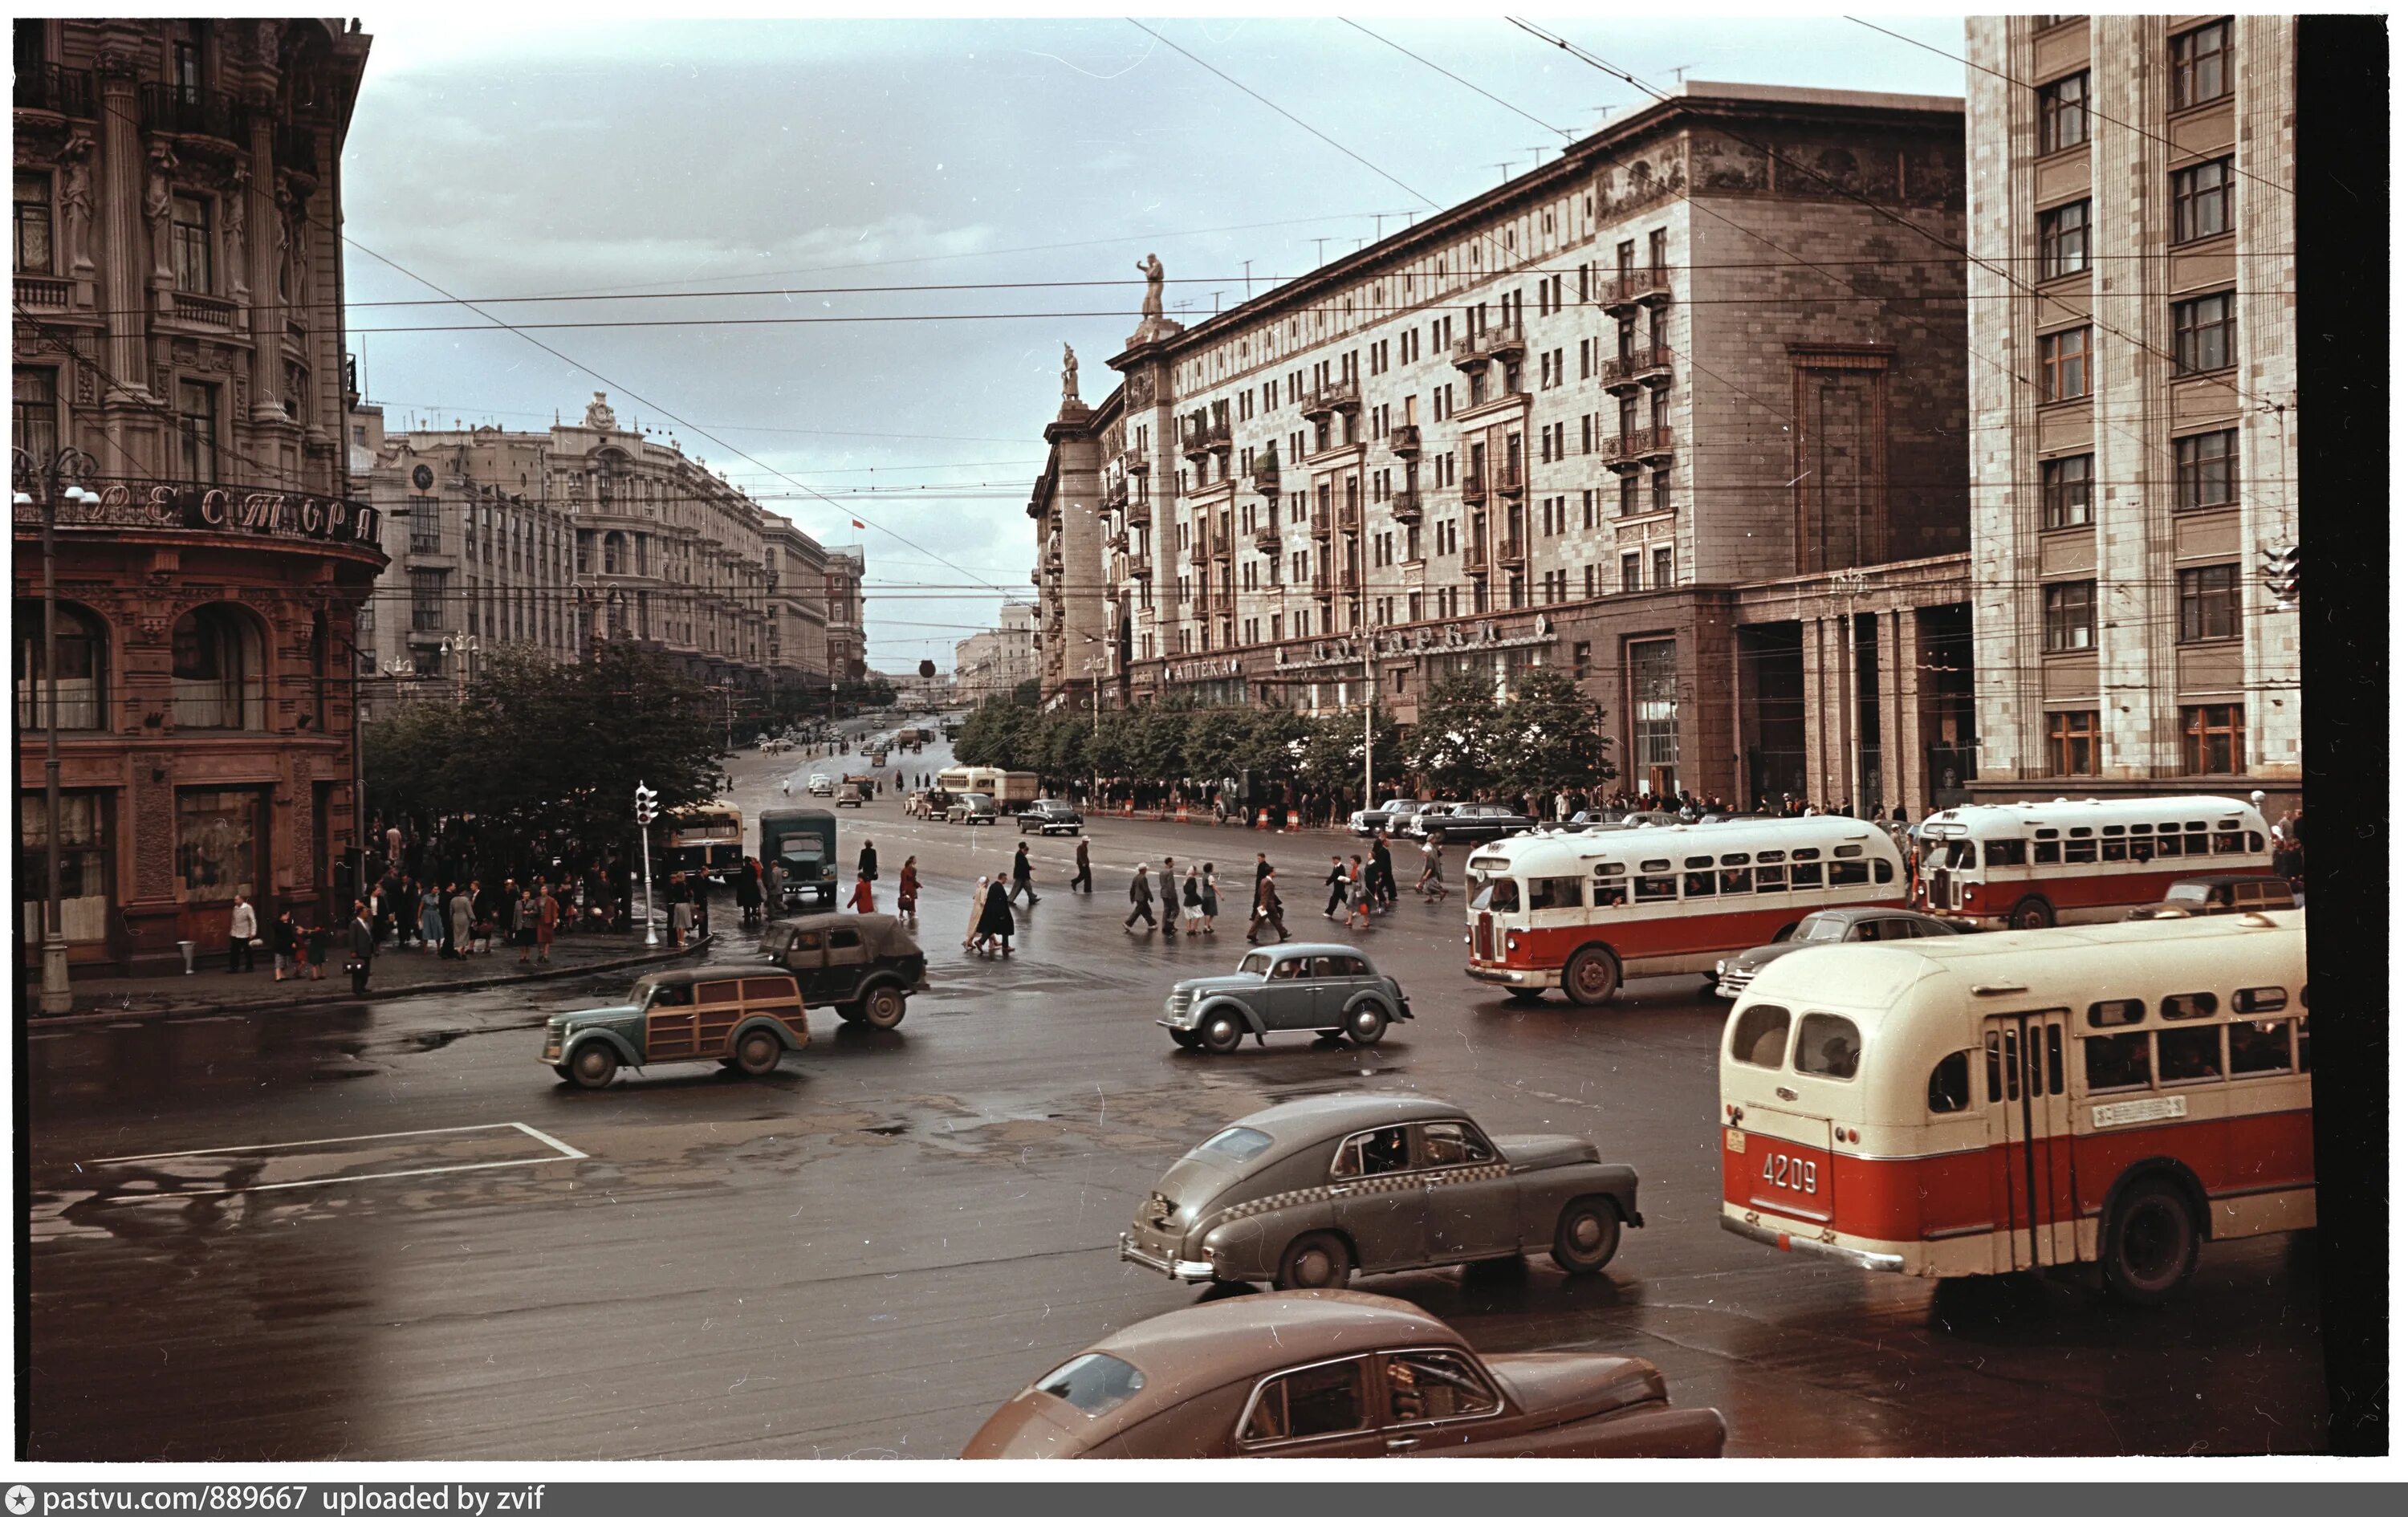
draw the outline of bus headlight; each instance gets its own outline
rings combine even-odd
[[[1521,941],[1519,934],[1514,932],[1509,932],[1506,937],[1505,947],[1510,952],[1516,951],[1520,946]]]

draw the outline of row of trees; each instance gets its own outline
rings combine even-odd
[[[1360,711],[1314,716],[1285,709],[1196,705],[1176,700],[1101,712],[1038,709],[1033,688],[1025,687],[1012,698],[989,701],[967,721],[953,749],[962,763],[1035,771],[1055,781],[1098,774],[1109,780],[1211,785],[1250,773],[1259,790],[1357,791],[1363,779],[1364,723]],[[1374,784],[1387,790],[1424,789],[1452,796],[1590,788],[1615,775],[1601,751],[1598,708],[1570,679],[1550,668],[1526,670],[1502,694],[1485,678],[1466,673],[1440,678],[1425,693],[1414,726],[1403,729],[1383,710],[1375,710],[1370,727]]]

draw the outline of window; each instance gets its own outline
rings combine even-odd
[[[1626,593],[1637,593],[1641,587],[1639,555],[1635,551],[1624,554],[1622,562],[1622,590]]]
[[[14,176],[12,198],[13,221],[13,268],[16,273],[45,274],[56,272],[52,230],[51,180],[47,174],[19,172]]]
[[[1402,1172],[1412,1167],[1406,1127],[1395,1125],[1350,1137],[1340,1147],[1332,1164],[1332,1178],[1360,1178]]]
[[[2094,455],[2083,454],[2043,461],[2042,465],[2042,523],[2043,530],[2091,525],[2093,519]]]
[[[1971,1105],[1970,1051],[1959,1051],[1943,1057],[1932,1069],[1927,1087],[1927,1108],[1930,1112],[1942,1114],[1965,1111]]]
[[[2091,776],[2099,772],[2098,713],[2094,710],[2049,711],[2046,723],[2047,767],[2052,777]]]
[[[2042,211],[2040,217],[2040,279],[2046,279],[2086,273],[2090,265],[2090,203],[2087,199]]]
[[[1732,1033],[1731,1054],[1736,1061],[1767,1068],[1780,1068],[1785,1050],[1791,1016],[1786,1008],[1760,1003],[1750,1008],[1737,1019]]]
[[[1828,884],[1833,888],[1865,885],[1870,880],[1870,866],[1867,862],[1837,860],[1828,866]]]
[[[200,196],[179,193],[173,197],[172,258],[177,290],[186,293],[208,295],[216,294],[210,202]]]
[[[2157,1034],[2157,1074],[2160,1086],[2222,1078],[2222,1033],[2220,1027],[2210,1025],[2161,1031]]]
[[[2233,161],[2229,158],[2209,161],[2172,174],[2172,242],[2181,244],[2222,235],[2233,230],[2232,206]]]
[[[2179,595],[2179,641],[2188,643],[2238,637],[2240,630],[2240,572],[2238,565],[2220,565],[2179,571],[2178,575]]]
[[[2090,1026],[2102,1028],[2134,1025],[2144,1021],[2145,1004],[2138,999],[2128,998],[2091,1004],[2086,1018]]]
[[[2150,1082],[2149,1063],[2149,1033],[2133,1032],[2083,1038],[2086,1088],[2092,1094],[2146,1088]]]
[[[2084,398],[2091,393],[2091,329],[2086,325],[2043,336],[2040,338],[2041,376],[2041,401],[2045,404]]]
[[[1820,1012],[1806,1014],[1800,1021],[1795,1067],[1798,1073],[1844,1081],[1854,1079],[1861,1051],[1861,1038],[1856,1025],[1847,1018]]]
[[[2169,44],[2172,79],[2172,109],[2179,110],[2229,96],[2233,88],[2230,64],[2231,21],[2225,19],[2173,37]]]
[[[2178,375],[2200,374],[2232,366],[2235,363],[2234,293],[2226,292],[2174,303],[2172,312],[2174,368]]]
[[[101,620],[83,608],[62,602],[56,606],[55,640],[59,673],[57,694],[58,723],[61,731],[99,729],[107,698],[108,638]],[[43,666],[44,643],[42,606],[38,600],[20,600],[15,607],[16,641],[15,668],[18,725],[22,731],[41,731],[48,720],[50,687]]]
[[[1258,1387],[1241,1427],[1240,1443],[1251,1445],[1320,1438],[1363,1430],[1370,1425],[1362,1394],[1363,1358],[1357,1357],[1299,1369],[1268,1379]]]
[[[176,623],[172,637],[172,702],[174,721],[179,728],[258,730],[263,724],[264,712],[260,691],[263,667],[260,635],[255,622],[244,612],[222,602],[197,607]]]
[[[2262,1016],[2284,1010],[2288,1005],[2288,995],[2282,987],[2265,987],[2240,990],[2233,996],[2233,1009],[2237,1014],[2247,1016]]]
[[[2244,722],[2242,706],[2234,702],[2181,708],[2183,772],[2191,775],[2229,775],[2241,773],[2244,750]]]
[[[36,459],[47,460],[56,455],[60,446],[58,419],[57,369],[46,367],[18,367],[12,370],[12,443]]]
[[[2043,587],[2046,650],[2053,652],[2086,651],[2095,647],[2096,581],[2086,580],[2050,584]]]
[[[2045,155],[2085,144],[2088,141],[2087,91],[2088,72],[2084,71],[2041,86],[2038,91],[2039,153]]]
[[[1501,1399],[1464,1355],[1454,1351],[1433,1350],[1383,1355],[1381,1378],[1389,1398],[1389,1426],[1486,1416],[1501,1410]]]
[[[2221,431],[2175,438],[2175,509],[2194,509],[2228,506],[2237,501],[2238,431]]]
[[[1983,846],[1983,862],[1985,867],[2023,866],[2026,861],[2026,847],[2023,838],[1986,841]]]
[[[177,793],[177,872],[187,904],[230,902],[237,894],[256,901],[262,795],[257,790],[186,790]]]
[[[1583,904],[1582,880],[1578,877],[1535,878],[1527,881],[1529,909],[1579,909]]]
[[[181,464],[185,479],[197,483],[213,483],[218,476],[217,457],[218,422],[217,390],[213,385],[179,380],[177,386]]]
[[[1482,1134],[1469,1124],[1454,1123],[1431,1123],[1422,1128],[1427,1165],[1438,1166],[1490,1163],[1495,1161],[1495,1152]]]
[[[2242,1022],[2232,1023],[2229,1030],[2229,1070],[2233,1077],[2287,1071],[2291,1068],[2290,1021]]]
[[[1130,1398],[1146,1384],[1143,1373],[1125,1362],[1108,1354],[1087,1353],[1069,1361],[1037,1382],[1034,1389],[1058,1397],[1090,1417],[1098,1416]]]
[[[1650,472],[1650,509],[1659,511],[1671,509],[1671,471],[1668,468],[1658,468]]]

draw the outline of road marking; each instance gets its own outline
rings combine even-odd
[[[576,1157],[584,1157],[521,1123],[495,1123],[272,1143],[256,1144],[107,1157],[85,1162],[93,1164],[118,1164],[306,1147],[325,1147],[338,1144],[489,1130],[506,1127],[516,1127]]]
[[[177,1189],[114,1195],[104,1198],[113,1202],[143,1202],[183,1199],[405,1178],[415,1178],[584,1160],[590,1155],[523,1122],[507,1122],[283,1142],[244,1145],[117,1157],[87,1161],[89,1167],[150,1162],[160,1163],[241,1153],[268,1153],[308,1149],[326,1150],[379,1141],[480,1133],[515,1132],[555,1152],[540,1157],[417,1166],[406,1169],[194,1189]]]
[[[508,1124],[557,1150],[566,1158],[576,1160],[587,1159],[588,1155],[523,1123],[514,1122]]]

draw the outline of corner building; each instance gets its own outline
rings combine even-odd
[[[2294,115],[2296,25],[2285,16],[1980,18],[1968,22],[1971,369],[1975,657],[1983,741],[1977,790],[1987,799],[2265,789],[2274,813],[2298,803],[2300,781],[2300,612],[2270,591],[2261,555],[2299,539]]]
[[[1693,82],[1568,148],[1560,159],[1195,327],[1149,315],[1112,365],[1125,382],[1095,408],[1066,400],[1029,508],[1039,534],[1042,675],[1048,695],[1141,702],[1174,694],[1332,710],[1377,696],[1406,723],[1426,683],[1449,672],[1558,666],[1600,702],[1622,781],[1644,789],[1928,805],[1971,776],[1966,516],[1962,117],[1957,100]]]

